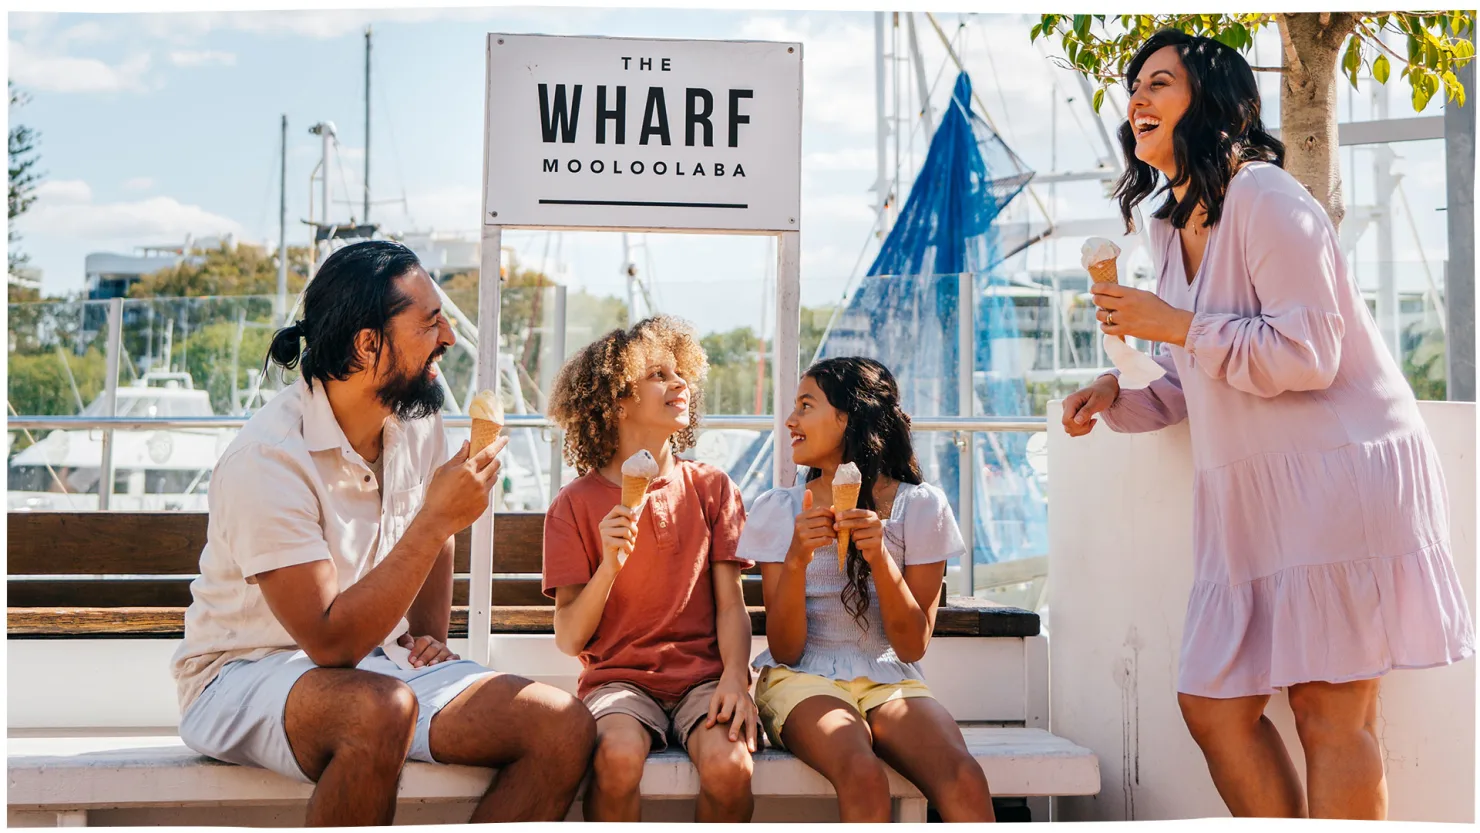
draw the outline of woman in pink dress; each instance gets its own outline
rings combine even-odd
[[[1474,625],[1450,556],[1447,496],[1441,469],[1409,386],[1387,350],[1339,251],[1337,233],[1320,205],[1283,167],[1284,146],[1263,130],[1255,78],[1242,55],[1210,39],[1163,31],[1149,40],[1128,67],[1129,110],[1120,134],[1128,168],[1116,190],[1128,229],[1137,203],[1166,191],[1148,226],[1159,277],[1156,294],[1116,285],[1093,287],[1103,332],[1158,342],[1166,377],[1141,390],[1122,390],[1112,373],[1064,400],[1064,427],[1073,437],[1089,433],[1098,412],[1116,432],[1150,432],[1188,419],[1194,460],[1194,573],[1180,658],[1178,704],[1222,798],[1234,816],[1384,818],[1388,799],[1376,723],[1380,679],[1387,671],[1449,664],[1474,655]],[[1305,789],[1264,707],[1278,688],[1287,689],[1307,763]]]

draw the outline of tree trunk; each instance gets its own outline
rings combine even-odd
[[[1344,214],[1338,147],[1336,98],[1339,60],[1346,38],[1355,30],[1356,14],[1328,13],[1278,14],[1278,21],[1284,52],[1281,102],[1281,137],[1286,146],[1285,168],[1312,193],[1325,209],[1334,224],[1339,226]]]

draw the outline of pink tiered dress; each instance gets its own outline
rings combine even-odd
[[[1380,340],[1379,331],[1340,254],[1337,233],[1320,206],[1293,177],[1275,165],[1253,162],[1235,174],[1198,272],[1188,281],[1177,232],[1166,221],[1151,220],[1152,251],[1159,256],[1159,297],[1195,314],[1185,347],[1163,345],[1157,358],[1169,374],[1145,390],[1124,391],[1103,417],[1116,432],[1146,432],[1189,419],[1194,467],[1194,575],[1182,643],[1178,691],[1217,699],[1262,694],[1305,681],[1343,682],[1377,677],[1391,670],[1445,665],[1474,655],[1472,616],[1450,555],[1448,501],[1442,471],[1409,385]]]

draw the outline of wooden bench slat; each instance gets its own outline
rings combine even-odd
[[[49,581],[43,580],[11,580],[7,582],[9,606],[18,608],[163,607],[187,607],[191,602],[190,575],[172,579],[117,579]],[[496,606],[552,606],[554,601],[543,593],[541,580],[534,578],[496,578],[492,583],[492,603]],[[746,604],[757,606],[764,604],[762,587],[758,577],[747,577],[743,583]],[[464,577],[454,580],[453,604],[466,606],[469,602],[469,582]]]
[[[8,512],[7,572],[12,575],[193,575],[199,572],[199,558],[207,537],[207,513],[193,512],[55,512]],[[494,573],[540,573],[542,566],[543,512],[510,512],[497,514]],[[459,573],[470,571],[470,532],[466,530],[456,535],[455,568]]]
[[[157,608],[124,607],[104,608],[28,608],[10,607],[7,611],[8,636],[16,638],[178,637],[183,635],[184,609],[179,607]],[[934,635],[940,637],[1025,637],[1038,635],[1040,624],[1038,614],[977,600],[959,599],[938,611]],[[529,605],[493,607],[491,614],[493,633],[553,633],[554,607]],[[467,607],[455,606],[451,615],[451,635],[458,638],[467,636]],[[753,634],[765,634],[765,610],[760,607],[749,607]]]

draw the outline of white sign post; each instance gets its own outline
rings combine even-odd
[[[799,379],[800,157],[801,153],[802,45],[795,43],[660,40],[492,34],[488,35],[483,220],[479,314],[479,339],[478,377],[483,387],[497,386],[500,283],[499,259],[503,227],[523,228],[773,235],[778,238],[774,399],[774,474],[777,485],[792,485],[796,476],[784,425]],[[490,509],[473,527],[469,623],[470,657],[490,663],[493,514]]]

